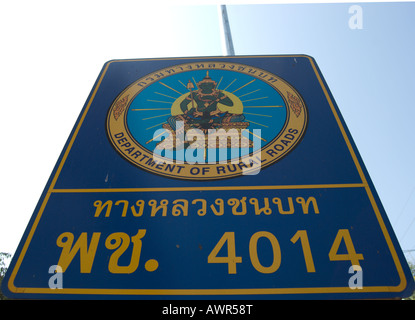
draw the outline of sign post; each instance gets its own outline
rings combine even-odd
[[[105,64],[52,173],[2,284],[4,294],[18,298],[92,298],[160,299],[168,297],[178,299],[198,298],[207,299],[351,299],[396,298],[410,296],[415,286],[403,254],[373,185],[332,96],[313,58],[302,55],[282,56],[250,56],[161,59],[115,60]]]
[[[229,56],[234,56],[235,54],[230,26],[228,17],[226,5],[218,5],[218,10],[221,17],[222,22],[220,26],[222,30],[222,35],[224,39],[226,50],[226,55]]]

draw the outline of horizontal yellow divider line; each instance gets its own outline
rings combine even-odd
[[[348,287],[309,287],[307,288],[254,288],[250,289],[246,288],[242,289],[116,289],[66,288],[55,290],[47,288],[15,288],[14,292],[54,294],[93,294],[97,295],[101,294],[108,295],[253,295],[276,294],[300,294],[323,293],[353,293],[353,290]],[[358,292],[397,292],[402,289],[400,286],[395,287],[381,286],[378,287],[375,286],[371,287],[365,287]]]
[[[267,186],[226,186],[204,187],[183,187],[161,188],[115,188],[83,189],[52,189],[51,192],[54,193],[85,193],[108,192],[147,192],[176,191],[212,191],[235,190],[274,190],[297,189],[312,189],[335,188],[363,188],[368,186],[362,183],[355,183],[353,184],[328,184],[306,185],[289,185]]]

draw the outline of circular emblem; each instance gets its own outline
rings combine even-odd
[[[136,166],[152,173],[173,178],[196,180],[212,180],[259,173],[262,169],[275,163],[292,150],[301,140],[306,128],[308,114],[306,106],[300,95],[291,85],[281,78],[267,71],[248,65],[215,61],[184,64],[172,66],[149,74],[137,80],[120,93],[111,106],[108,113],[106,127],[110,142],[120,155]]]

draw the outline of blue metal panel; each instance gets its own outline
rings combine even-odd
[[[409,296],[414,289],[414,282],[402,252],[373,185],[332,96],[314,60],[308,56],[254,56],[124,60],[114,60],[105,64],[52,173],[2,284],[2,291],[12,298],[108,298],[159,299],[168,297],[206,299],[276,299],[391,298]],[[237,150],[245,155],[234,158],[229,152],[223,158],[209,158],[210,153],[218,150],[207,143],[208,129],[236,129],[236,136],[249,144]],[[192,128],[205,137],[199,148],[191,138],[181,146],[166,147],[168,139],[179,137],[172,121],[182,119],[186,134]],[[167,163],[157,162],[157,147]],[[195,164],[188,159],[201,151],[198,158]],[[225,149],[233,147],[231,140],[225,140]],[[58,264],[63,272],[52,273]],[[215,88],[203,87],[210,81]],[[183,148],[184,159],[179,158]]]

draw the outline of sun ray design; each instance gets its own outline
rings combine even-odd
[[[273,106],[244,106],[244,108],[281,108],[285,107],[280,105],[277,105]]]
[[[268,108],[251,113],[242,111],[245,116],[250,118],[245,120],[254,128],[260,127],[264,130],[270,130],[266,119],[273,118],[275,115],[272,108],[279,108],[284,107],[279,105],[272,105],[271,104],[263,106],[257,105],[249,106],[250,101],[262,100],[267,99],[272,99],[272,97],[263,95],[259,96],[254,94],[262,91],[262,88],[256,89],[246,93],[248,87],[259,79],[252,78],[242,82],[239,78],[234,78],[234,79],[221,76],[215,87],[218,91],[223,81],[225,88],[220,90],[223,91],[229,90],[229,93],[240,99],[240,103],[243,103],[243,109],[250,108]],[[165,98],[177,100],[178,98],[173,95],[154,91],[154,96],[146,100],[155,103],[171,104],[175,102],[157,100],[156,95],[165,97]],[[162,119],[162,117],[167,117],[171,114],[164,113],[164,114],[149,116],[140,119],[143,121],[150,120]],[[149,123],[145,130],[155,130],[166,124],[166,122],[156,124],[152,123]],[[163,82],[159,82],[160,84],[174,92],[182,94],[180,91],[176,90],[177,86],[170,86]],[[195,85],[194,90],[199,90],[198,83],[195,78],[195,77],[191,76],[187,79]],[[267,139],[257,135],[247,129],[248,134],[261,140],[267,143]],[[182,86],[188,90],[186,82],[184,79],[177,79],[178,84],[180,83],[179,87]],[[153,110],[168,110],[171,108],[156,108],[152,109],[131,109],[136,111]],[[263,118],[265,122],[257,122],[249,120],[255,116]],[[154,138],[149,137],[145,144],[153,143],[155,138]],[[246,97],[250,95],[252,99],[242,100],[242,97]],[[234,85],[235,89],[228,90]]]
[[[155,137],[154,137],[145,143],[147,144],[151,142],[159,137],[165,133],[169,131],[165,130],[159,134]]]
[[[216,88],[217,89],[219,89],[219,86],[223,78],[223,75],[220,79],[220,80],[217,85]]]
[[[251,123],[255,123],[254,124],[262,126],[267,128],[269,127],[263,124],[258,123],[250,120],[247,120]]]
[[[131,109],[131,111],[148,111],[163,110],[171,110],[171,108],[147,108],[145,109]]]
[[[166,114],[164,114],[151,117],[141,119],[143,120],[147,120],[156,118],[166,116],[170,116],[170,113]]]
[[[260,136],[259,136],[248,130],[247,130],[249,133],[258,138],[264,141],[265,143],[267,140],[263,138]]]
[[[159,126],[163,125],[165,122],[164,120],[164,122],[156,124],[156,125],[146,128],[146,130],[148,130],[156,127]]]
[[[256,90],[255,90],[251,92],[241,95],[238,97],[240,98],[244,96],[246,96],[253,93],[260,91],[262,89],[258,89]]]
[[[160,103],[171,104],[173,104],[171,102],[163,101],[156,100],[152,100],[148,99],[147,101]]]
[[[247,102],[257,100],[266,99],[269,97],[259,97],[261,98],[257,98],[246,100],[241,101],[243,102]]]
[[[245,115],[252,115],[256,116],[269,117],[273,117],[270,115],[260,114],[250,113],[244,112]]]
[[[224,89],[223,90],[223,91],[227,91],[225,90],[232,85],[237,79],[236,78]]]
[[[159,83],[175,92],[181,95],[184,94],[174,89],[160,81],[159,82]]]
[[[199,89],[196,81],[193,76],[192,78],[195,85],[195,88]],[[186,86],[186,88],[187,88],[187,87]]]
[[[160,95],[170,98],[171,98],[175,100],[176,100],[176,98],[162,93],[156,92],[153,93]]]
[[[253,80],[249,82],[244,85],[233,91],[231,92],[234,93],[243,88],[246,86],[247,86],[254,82],[256,79],[253,79]]]
[[[186,85],[180,80],[177,81],[187,89]]]

